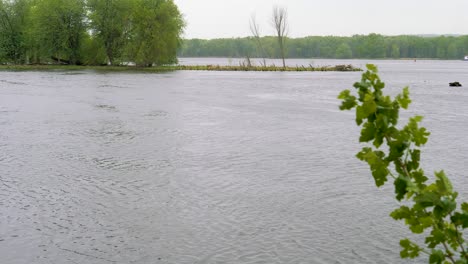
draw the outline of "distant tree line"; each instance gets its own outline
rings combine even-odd
[[[391,58],[395,59],[406,58],[462,59],[468,53],[468,36],[446,36],[430,37],[410,36],[406,35],[398,36],[385,36],[377,34],[371,34],[367,35],[357,35],[350,37],[320,36],[315,36],[300,38],[288,38],[287,43],[287,57],[292,58],[334,58],[339,59],[362,58]],[[281,54],[277,44],[277,38],[271,36],[261,37],[262,51],[257,47],[258,40],[254,37],[206,40],[198,39],[192,39],[184,40],[182,47],[179,51],[179,56],[186,57],[256,57],[261,58],[265,52],[268,58],[280,58]]]
[[[177,51],[180,46],[181,41],[180,37],[184,26],[182,16],[173,0],[0,0],[0,63],[29,64],[55,63],[64,64],[83,64],[92,65],[111,64],[116,65],[128,62],[133,62],[140,66],[147,66],[174,63],[177,59]]]

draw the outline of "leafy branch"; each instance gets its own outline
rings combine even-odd
[[[443,171],[435,172],[435,181],[431,183],[425,173],[420,167],[421,147],[427,143],[430,134],[425,128],[420,126],[423,117],[417,116],[410,118],[408,123],[402,128],[398,128],[399,112],[400,108],[407,109],[411,102],[408,87],[404,88],[402,92],[393,99],[382,93],[385,85],[380,79],[376,65],[369,64],[361,80],[353,85],[358,94],[353,94],[349,89],[341,92],[338,98],[342,100],[340,110],[347,110],[356,109],[356,124],[362,128],[359,141],[368,144],[356,156],[361,160],[368,163],[377,187],[383,186],[389,179],[393,179],[396,200],[404,203],[390,214],[394,220],[403,220],[410,230],[416,234],[426,234],[424,248],[406,238],[400,241],[401,251],[399,255],[403,258],[417,258],[421,253],[429,255],[429,263],[468,263],[467,245],[463,236],[463,231],[468,225],[468,203],[462,203],[457,211],[457,200],[458,193],[453,190],[453,186]]]

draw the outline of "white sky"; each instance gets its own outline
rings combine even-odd
[[[288,11],[291,37],[318,35],[350,36],[356,34],[380,33],[386,35],[413,34],[468,34],[468,0],[174,0],[183,14],[187,24],[184,37],[189,38],[203,38],[207,39],[216,38],[241,37],[250,35],[249,26],[249,20],[252,14],[255,14],[261,27],[262,35],[272,35],[273,31],[270,24],[272,9],[275,5],[285,7]]]

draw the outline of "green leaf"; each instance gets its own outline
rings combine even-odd
[[[432,229],[431,235],[426,237],[425,242],[428,246],[430,248],[434,248],[443,242],[446,241],[446,237],[444,232],[439,229],[434,229],[433,231]]]
[[[462,203],[461,207],[464,212],[468,213],[468,203],[464,202],[465,203]]]
[[[383,114],[378,114],[376,120],[375,119],[375,124],[376,128],[383,133],[385,133],[387,130],[388,132],[389,125],[389,121],[387,116]],[[383,110],[377,110],[380,112]]]
[[[439,206],[443,209],[443,211],[444,215],[449,214],[455,210],[456,208],[456,202],[449,198],[445,197],[441,199],[441,202]]]
[[[393,211],[390,215],[394,220],[399,220],[411,218],[412,214],[412,211],[406,206],[401,206],[401,207]]]
[[[428,140],[428,137],[430,134],[431,133],[427,132],[426,128],[421,128],[419,129],[414,131],[414,135],[413,133],[415,145],[418,146],[418,147],[426,144]]]
[[[461,213],[457,212],[451,218],[452,223],[453,223],[458,226],[462,226],[464,229],[467,228],[468,228],[468,214],[464,212],[465,213]]]
[[[439,250],[433,250],[431,254],[429,259],[429,263],[434,264],[439,264],[443,263],[445,259],[445,255],[443,251]]]
[[[368,122],[366,123],[365,123],[361,132],[360,142],[368,142],[374,139],[375,138],[376,130],[376,129],[373,123]]]
[[[348,89],[345,90],[344,90],[338,95],[338,99],[344,100],[345,99],[349,97],[351,93],[352,92]]]
[[[400,245],[403,249],[402,250],[400,253],[401,258],[409,258],[413,259],[419,256],[420,251],[421,253],[421,248],[407,239],[404,239],[400,241]]]
[[[375,138],[373,142],[373,145],[377,148],[378,148],[383,144],[384,140],[384,135],[381,133],[376,133]]]
[[[403,89],[403,93],[398,95],[396,98],[397,101],[403,109],[408,109],[408,107],[411,102],[411,100],[409,96],[409,89],[410,88],[406,87]]]
[[[440,196],[435,193],[426,191],[427,192],[424,192],[414,198],[415,202],[419,203],[422,207],[430,207],[439,204],[440,200]]]
[[[372,149],[367,147],[365,147],[355,156],[362,161],[366,161],[367,159],[368,153],[372,152]]]
[[[360,105],[359,104],[356,108],[356,122],[359,127],[363,122],[364,119],[368,117],[364,114],[363,107]]]
[[[424,171],[420,169],[419,170],[413,171],[412,170],[411,175],[415,182],[420,188],[424,187],[424,183],[428,180],[428,178],[424,176]]]
[[[359,159],[368,163],[371,169],[375,182],[378,187],[383,186],[387,180],[387,177],[389,173],[388,168],[388,163],[384,161],[385,154],[381,151],[374,151],[370,148],[363,148],[363,150],[356,155]]]
[[[435,175],[437,179],[436,184],[442,194],[449,194],[453,192],[453,187],[450,181],[447,177],[444,171],[439,171],[441,172],[436,172]]]
[[[377,79],[377,81],[374,85],[374,86],[376,90],[380,90],[384,88],[385,88],[385,84],[383,81],[382,83],[380,79]]]
[[[340,107],[340,110],[349,110],[353,108],[357,105],[357,101],[355,96],[352,96],[350,90],[345,90],[343,91],[342,91],[338,97],[338,98],[343,100],[343,101]]]
[[[373,95],[368,93],[369,94],[366,94],[364,101],[362,105],[362,109],[364,117],[365,118],[366,118],[370,115],[375,113],[377,109],[377,105],[375,101],[375,99]]]
[[[407,180],[402,177],[398,177],[395,181],[394,183],[395,187],[396,199],[399,201],[401,201],[404,197],[408,191],[407,190]]]
[[[434,222],[432,217],[431,216],[427,216],[425,217],[421,217],[419,218],[419,222],[420,222],[424,229],[431,227],[433,223]]]
[[[410,229],[413,233],[418,234],[422,234],[424,231],[424,229],[422,225],[413,225],[409,227],[411,228]]]
[[[408,171],[412,171],[417,169],[419,168],[420,160],[420,150],[418,149],[412,149],[414,150],[410,150],[410,152],[411,160],[407,162],[407,167]]]
[[[404,128],[404,132],[405,131],[411,135],[412,139],[416,146],[421,146],[427,143],[428,139],[428,136],[431,134],[423,127],[419,128],[419,127],[418,123],[422,121],[423,118],[420,116],[416,116],[412,118],[410,118],[408,125]]]
[[[377,67],[375,66],[377,65],[372,64],[368,64],[367,63],[366,68],[371,72],[377,73],[378,71]]]
[[[387,180],[387,177],[389,173],[387,169],[383,167],[378,167],[373,169],[372,174],[375,181],[376,186],[379,187],[383,186]]]
[[[396,161],[400,159],[405,153],[406,151],[409,147],[409,143],[407,142],[402,138],[397,140],[391,141],[388,144],[390,148],[389,159],[391,161]]]

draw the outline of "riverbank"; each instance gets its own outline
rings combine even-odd
[[[285,67],[273,66],[248,66],[244,65],[234,66],[210,65],[182,65],[164,66],[146,67],[124,66],[88,66],[66,65],[0,65],[0,70],[23,71],[42,71],[65,70],[90,70],[97,71],[120,72],[126,71],[133,72],[151,72],[184,71],[239,71],[284,72],[302,72],[327,71],[348,72],[361,71],[363,70],[352,65],[319,66],[289,66]]]
[[[261,71],[272,72],[270,71],[278,72],[302,72],[309,71],[307,72],[322,71],[338,71],[343,72],[361,71],[363,70],[352,65],[346,65],[324,66],[319,66],[315,67],[310,65],[308,66],[288,66],[284,67],[276,66],[248,66],[244,65],[234,66],[207,65],[196,65],[188,66],[180,65],[175,67],[179,70],[187,70],[210,71]]]
[[[156,72],[171,71],[175,70],[172,66],[156,67],[145,67],[123,66],[93,66],[71,65],[47,65],[40,64],[36,65],[0,65],[0,70],[9,71],[58,71],[67,70],[71,71],[80,70],[101,71],[116,72],[136,71],[141,72]]]

